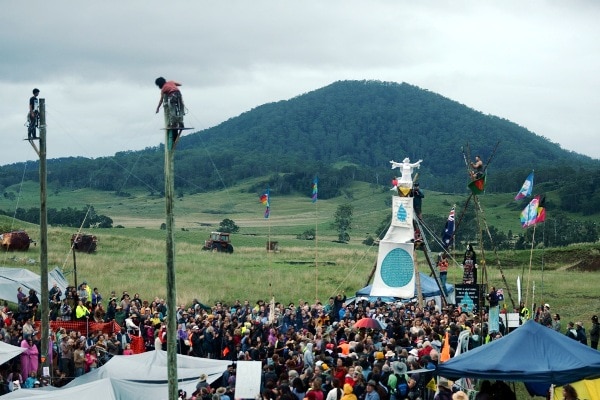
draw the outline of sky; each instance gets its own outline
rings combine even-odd
[[[47,158],[111,156],[118,152],[142,149],[159,145],[164,139],[162,112],[154,114],[161,94],[153,82],[159,76],[182,83],[181,90],[188,112],[185,125],[202,131],[263,104],[289,99],[342,80],[373,80],[403,82],[434,92],[484,113],[507,119],[574,152],[600,159],[600,2],[593,0],[418,1],[400,0],[338,0],[268,1],[144,0],[89,2],[32,0],[3,2],[0,14],[0,78],[0,165],[37,159],[37,155],[26,140],[25,121],[32,89],[37,86],[46,105]]]

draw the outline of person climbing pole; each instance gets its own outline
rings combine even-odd
[[[471,169],[472,167],[471,176],[473,180],[480,179],[483,175],[484,166],[480,156],[476,155],[475,157],[475,161],[470,163]]]
[[[176,142],[184,127],[183,121],[184,109],[184,105],[181,93],[179,89],[181,85],[180,83],[173,81],[166,81],[164,77],[160,77],[155,80],[155,83],[161,91],[161,95],[160,100],[156,109],[156,113],[158,113],[164,101],[166,101],[165,108],[168,112],[169,128],[180,128],[175,131],[175,136],[172,141]]]
[[[27,119],[28,121],[28,139],[36,139],[37,137],[36,130],[38,126],[39,116],[39,103],[38,96],[41,90],[34,88],[32,92],[33,96],[29,100],[29,111]]]

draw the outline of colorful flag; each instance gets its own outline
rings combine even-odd
[[[545,197],[539,195],[534,197],[521,213],[520,218],[523,229],[541,222],[545,221]]]
[[[442,242],[445,249],[448,249],[452,245],[455,227],[455,206],[453,206],[451,210],[445,226],[444,231],[442,235]]]
[[[529,196],[532,194],[533,184],[534,174],[533,170],[526,179],[522,187],[516,196],[515,195],[515,200],[519,200]]]
[[[477,195],[483,193],[485,190],[486,175],[485,175],[480,178],[474,180],[468,184],[469,189],[471,190],[473,195]]]
[[[312,184],[312,202],[315,203],[317,202],[318,194],[318,177],[315,177]]]
[[[270,190],[266,189],[265,193],[262,194],[259,199],[262,204],[266,206],[265,212],[264,214],[264,218],[269,218],[270,212]]]

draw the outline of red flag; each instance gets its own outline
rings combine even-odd
[[[449,360],[451,358],[450,355],[449,333],[447,330],[444,338],[444,342],[441,350],[440,359],[441,362],[445,362]]]

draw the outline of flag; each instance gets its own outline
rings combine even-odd
[[[515,200],[519,200],[529,196],[532,194],[533,184],[534,174],[533,170],[526,179],[522,187],[516,196],[515,195]]]
[[[449,360],[451,358],[450,353],[450,342],[449,333],[447,330],[445,333],[444,341],[442,347],[440,356],[440,360],[441,362],[445,362]]]
[[[315,203],[317,202],[318,194],[318,177],[315,177],[312,184],[312,202]]]
[[[264,193],[260,196],[259,200],[262,204],[266,206],[265,212],[264,214],[264,218],[269,218],[270,212],[270,190],[266,189],[265,193]]]
[[[529,204],[525,207],[521,213],[520,218],[523,229],[536,224],[545,221],[545,197],[538,195],[533,198]]]
[[[485,175],[480,178],[474,180],[468,184],[468,187],[471,191],[473,195],[477,195],[483,193],[485,190],[486,175]]]
[[[442,236],[442,242],[445,249],[448,249],[451,245],[453,241],[454,232],[455,228],[455,206],[453,206],[448,217]]]

